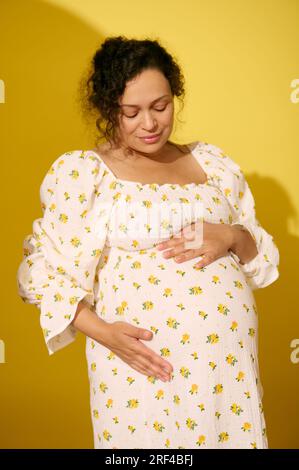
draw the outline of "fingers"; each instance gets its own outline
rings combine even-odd
[[[173,368],[171,364],[145,345],[141,340],[144,333],[150,331],[142,328],[137,328],[125,322],[120,321],[116,321],[110,338],[109,349],[114,352],[124,361],[136,370],[148,376],[153,376],[165,381],[170,380],[172,377]]]
[[[167,251],[162,256],[168,259],[172,257],[174,257],[174,261],[179,262],[180,262],[192,259],[199,256],[202,256],[202,250],[196,249],[190,249],[186,250],[184,246],[184,244],[179,245],[179,246]]]
[[[195,224],[190,224],[192,225],[187,226],[182,229],[182,233],[184,234],[184,238],[187,240],[192,240],[194,239],[196,235]]]
[[[173,247],[173,248],[163,252],[162,255],[164,258],[168,258],[172,256],[181,252],[185,251],[184,241],[180,241],[180,243],[176,243],[176,245],[172,245]]]
[[[136,359],[138,361],[138,365],[144,369],[147,376],[155,376],[160,379],[164,381],[169,381],[171,376],[171,374],[170,373],[166,373],[162,366],[158,365],[154,362],[148,359],[143,356],[140,355],[136,357]]]
[[[171,372],[165,372],[165,366],[164,362],[157,364],[154,357],[147,358],[150,356],[145,356],[141,354],[135,349],[131,349],[129,354],[115,348],[114,351],[122,360],[139,372],[147,376],[153,376],[163,381],[170,381],[171,377]],[[163,359],[157,356],[159,360]]]
[[[178,263],[184,262],[198,257],[202,258],[195,264],[195,267],[200,268],[206,267],[217,259],[217,256],[212,253],[207,252],[203,253],[202,250],[192,249],[193,250],[189,250],[176,254],[174,254],[174,260]]]
[[[203,250],[207,248],[201,246],[201,249],[194,249],[184,250],[184,244],[181,244],[176,247],[163,253],[163,257],[169,259],[173,257],[175,262],[179,263],[184,262],[198,257],[202,258],[194,265],[198,268],[202,268],[214,262],[217,258],[212,252],[203,252]]]
[[[159,379],[165,382],[169,380],[170,380],[165,373],[165,375],[160,374],[158,371],[155,371],[155,372],[148,367],[143,366],[139,363],[135,361],[127,363],[129,364],[129,365],[139,372],[149,377],[152,376],[154,376]]]
[[[148,375],[157,375],[164,376],[168,379],[173,371],[173,368],[171,364],[142,343],[143,342],[139,342],[134,349],[135,349],[135,353],[140,361],[143,367],[144,367],[151,373]]]
[[[159,251],[175,247],[182,244],[187,243],[199,237],[199,244],[203,243],[202,242],[202,224],[201,220],[184,227],[180,232],[174,235],[174,237],[167,240],[156,245],[156,247]]]
[[[177,262],[181,262],[189,260],[199,256],[198,254],[198,250],[193,249],[189,249],[191,250],[188,250],[175,256],[174,260]]]
[[[183,237],[175,237],[156,245],[156,247],[159,251],[164,250],[167,248],[171,248],[177,246],[175,245],[181,244],[185,241]]]
[[[166,251],[162,253],[162,256],[167,259],[172,257],[177,256],[185,252],[185,247],[184,243],[180,243],[180,244],[171,249]]]
[[[196,266],[194,267],[201,268],[202,268],[212,263],[216,259],[212,254],[206,253],[202,255],[202,259],[194,265]]]

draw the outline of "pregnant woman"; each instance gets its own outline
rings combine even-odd
[[[86,87],[86,105],[98,113],[97,124],[106,141],[90,150],[71,150],[59,156],[44,177],[40,190],[43,216],[33,222],[33,232],[24,240],[24,256],[17,273],[19,292],[24,302],[34,304],[40,309],[40,321],[48,350],[51,355],[74,341],[78,330],[86,334],[86,353],[90,386],[90,404],[95,449],[148,448],[192,449],[223,448],[268,448],[265,420],[262,403],[263,392],[258,369],[258,314],[252,290],[269,286],[278,278],[279,253],[272,237],[256,220],[254,198],[239,166],[217,146],[200,141],[180,146],[169,140],[173,128],[174,98],[184,95],[183,76],[173,57],[156,41],[113,37],[106,40],[95,54]]]

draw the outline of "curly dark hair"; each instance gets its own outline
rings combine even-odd
[[[89,66],[79,82],[79,104],[84,119],[91,117],[96,119],[96,127],[99,133],[96,138],[97,143],[103,139],[113,143],[117,141],[116,133],[118,118],[121,108],[118,101],[124,92],[127,82],[135,77],[144,70],[150,68],[157,69],[163,73],[169,83],[172,95],[179,99],[181,106],[179,112],[182,110],[185,93],[184,87],[185,79],[175,58],[168,53],[160,44],[158,40],[151,40],[147,38],[143,40],[131,39],[121,36],[107,38],[95,53]]]

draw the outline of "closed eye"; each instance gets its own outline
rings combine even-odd
[[[162,109],[155,109],[156,111],[161,112],[165,110],[167,106],[166,106]],[[125,116],[128,118],[132,118],[136,117],[138,113],[134,114],[136,115],[130,116]]]

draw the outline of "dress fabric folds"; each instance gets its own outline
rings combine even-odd
[[[49,355],[63,348],[75,340],[77,331],[71,324],[81,299],[101,318],[108,322],[123,321],[153,331],[153,339],[143,343],[170,362],[174,369],[169,383],[138,372],[94,339],[86,337],[86,356],[90,386],[90,406],[95,448],[268,448],[265,419],[262,402],[263,393],[258,364],[258,313],[253,293],[255,289],[266,287],[278,278],[279,251],[272,237],[257,220],[253,195],[239,165],[218,147],[198,141],[189,145],[190,152],[208,176],[205,183],[172,184],[142,183],[118,179],[94,150],[75,150],[59,155],[43,179],[40,191],[43,216],[34,221],[32,233],[24,239],[24,255],[17,272],[18,290],[24,302],[36,305],[40,310],[40,323]],[[182,228],[197,220],[198,213],[206,222],[244,225],[254,238],[259,254],[247,264],[241,264],[237,255],[231,251],[202,269],[195,266],[200,257],[177,264],[173,258],[165,259],[155,245],[179,233]],[[194,206],[202,212],[193,211]]]

